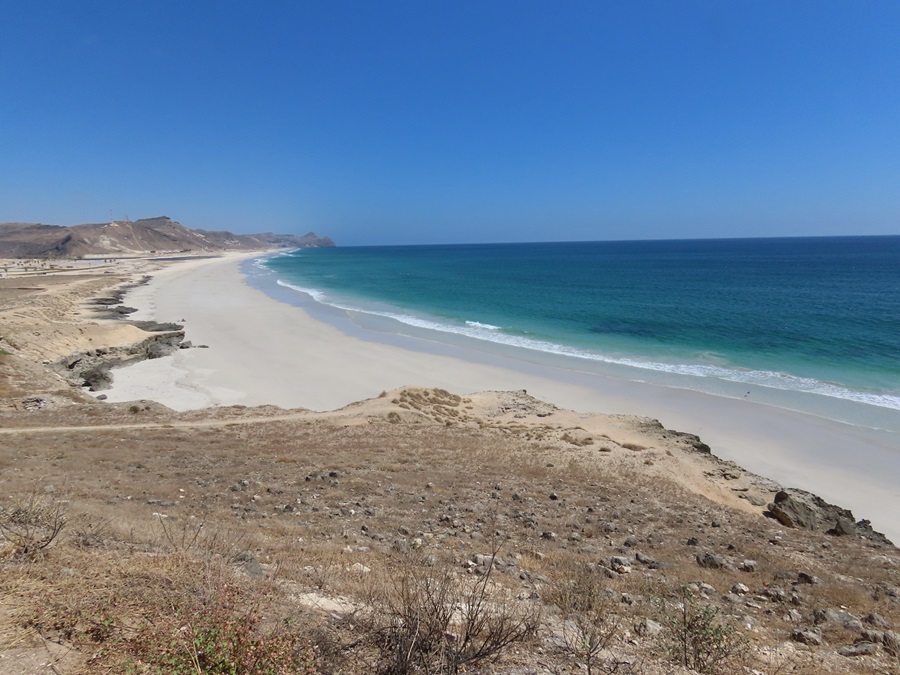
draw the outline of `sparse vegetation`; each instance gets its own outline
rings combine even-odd
[[[0,653],[47,655],[47,645],[65,645],[74,664],[55,663],[59,673],[271,672],[274,659],[297,672],[525,672],[658,675],[689,666],[699,672],[834,672],[889,672],[898,662],[886,642],[873,654],[850,660],[835,650],[855,643],[863,633],[834,622],[822,624],[823,643],[797,657],[793,631],[814,625],[814,610],[831,607],[861,619],[876,614],[899,626],[900,558],[892,546],[789,529],[756,514],[722,506],[648,470],[677,468],[680,448],[647,436],[648,453],[628,452],[615,442],[581,448],[560,439],[580,421],[552,424],[503,414],[511,399],[450,405],[442,394],[394,392],[339,416],[285,418],[281,411],[228,408],[179,414],[142,402],[138,421],[127,404],[56,406],[17,416],[0,411],[0,425],[29,425],[42,430],[0,435],[0,478],[4,519],[20,501],[60,505],[67,524],[38,556],[16,556],[8,538],[0,564]],[[708,551],[731,565],[717,568],[699,566],[697,556]],[[691,587],[686,611],[673,590]],[[723,478],[719,484],[729,491],[738,479]],[[405,413],[389,400],[409,401]],[[662,614],[656,598],[670,599]],[[799,581],[800,570],[818,582]],[[714,473],[716,461],[700,457]],[[641,439],[629,427],[621,435]],[[65,484],[64,495],[49,490]]]
[[[198,596],[182,596],[173,600],[171,610],[154,621],[148,620],[125,645],[132,656],[127,669],[133,673],[156,672],[177,675],[190,675],[196,673],[217,673],[241,675],[299,675],[316,673],[314,650],[302,635],[288,623],[262,631],[264,597],[259,592],[252,594],[239,584],[218,577]]]
[[[392,675],[419,672],[457,674],[464,668],[475,668],[494,661],[512,646],[535,637],[540,623],[540,609],[538,603],[517,601],[503,588],[492,581],[497,552],[495,548],[479,577],[460,576],[449,564],[428,565],[421,559],[406,557],[395,561],[390,582],[370,598],[372,627],[381,656],[381,672]]]
[[[676,663],[702,674],[713,674],[728,671],[735,666],[735,662],[746,656],[749,644],[746,638],[741,635],[733,622],[723,621],[719,616],[719,609],[710,605],[696,602],[689,591],[682,587],[680,601],[674,611],[666,617],[665,648],[671,659]]]
[[[56,541],[67,522],[66,514],[60,502],[38,494],[37,490],[33,490],[23,497],[16,497],[10,506],[0,506],[0,541],[6,542],[9,555],[18,560],[34,560]]]
[[[581,564],[556,577],[548,589],[547,600],[558,608],[561,614],[561,626],[559,630],[563,647],[576,663],[583,667],[588,675],[637,672],[635,662],[618,658],[608,651],[615,639],[620,635],[622,618],[617,615],[612,593],[604,582],[602,574],[596,567]]]

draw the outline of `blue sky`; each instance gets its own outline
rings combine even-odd
[[[41,1],[0,0],[0,220],[64,224],[167,215],[192,228],[329,234],[340,244],[432,243],[900,233],[900,3],[890,0],[863,2],[703,1],[670,2],[392,1]]]

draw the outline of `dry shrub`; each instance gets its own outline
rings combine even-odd
[[[622,448],[634,451],[642,451],[646,449],[646,446],[642,446],[642,445],[630,442],[620,444]]]
[[[169,553],[190,554],[206,560],[215,557],[231,562],[248,548],[248,537],[247,532],[222,530],[214,527],[208,527],[204,521],[194,519],[172,522],[157,514],[155,538],[158,548]]]
[[[16,560],[33,560],[42,555],[45,551],[59,536],[67,522],[66,513],[59,501],[51,500],[33,490],[25,497],[14,500],[10,506],[0,507],[0,542],[5,541],[7,552]]]
[[[606,587],[608,583],[596,567],[573,562],[560,570],[555,581],[548,586],[545,599],[560,609],[562,622],[560,630],[561,643],[566,654],[586,670],[588,675],[622,673],[634,673],[639,666],[617,658],[608,651],[619,633],[620,619],[614,613],[613,593]]]
[[[540,608],[535,602],[516,600],[492,580],[497,551],[494,550],[482,576],[462,577],[447,563],[431,565],[411,552],[389,563],[393,573],[388,582],[372,593],[368,601],[372,609],[370,620],[375,644],[380,653],[380,672],[396,675],[415,672],[455,674],[466,668],[478,668],[497,660],[513,645],[527,641],[536,635],[540,622]]]
[[[270,675],[316,673],[314,652],[303,636],[286,623],[279,626],[264,626],[264,610],[272,597],[262,588],[249,589],[224,575],[212,580],[212,584],[197,595],[182,595],[169,612],[145,623],[128,644],[128,651],[135,657],[132,667],[135,672],[162,672],[187,675],[195,673],[230,673],[245,675]]]
[[[567,432],[561,436],[561,440],[578,447],[583,447],[592,445],[594,442],[593,438],[589,436],[574,435]]]
[[[89,656],[92,672],[155,673],[193,674],[198,673],[231,673],[235,675],[279,675],[283,673],[314,673],[315,654],[302,629],[285,620],[277,605],[279,593],[274,582],[248,579],[223,559],[203,561],[184,553],[127,556],[63,547],[57,564],[47,564],[42,574],[55,580],[53,584],[30,594],[31,609],[23,625],[46,640],[73,644]],[[65,574],[66,568],[92,569],[90,577]]]

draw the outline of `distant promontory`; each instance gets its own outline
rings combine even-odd
[[[300,236],[270,233],[244,234],[188,228],[166,216],[135,220],[118,220],[105,223],[61,226],[33,223],[0,223],[0,258],[76,258],[88,256],[102,256],[117,257],[179,253],[199,254],[235,250],[315,248],[335,246],[329,237],[321,237],[312,232]]]

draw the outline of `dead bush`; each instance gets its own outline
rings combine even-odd
[[[66,514],[59,501],[51,500],[33,490],[27,497],[13,501],[10,506],[0,507],[0,536],[8,543],[14,558],[32,560],[40,556],[59,536],[67,522]]]
[[[375,591],[369,601],[372,607],[372,633],[381,657],[380,672],[397,675],[418,671],[454,675],[464,667],[475,668],[495,661],[512,645],[526,641],[535,636],[540,623],[540,610],[536,603],[516,600],[492,580],[497,551],[495,549],[481,576],[471,577],[460,575],[447,563],[430,566],[411,554],[392,562],[392,577],[384,587]]]
[[[615,615],[615,605],[612,599],[614,595],[607,587],[608,582],[595,567],[576,563],[557,574],[557,578],[546,588],[545,600],[557,606],[560,611],[562,622],[560,630],[561,643],[566,654],[585,669],[588,675],[599,673],[610,675],[617,673],[635,673],[638,666],[628,661],[617,658],[608,652],[619,633],[621,619]]]

